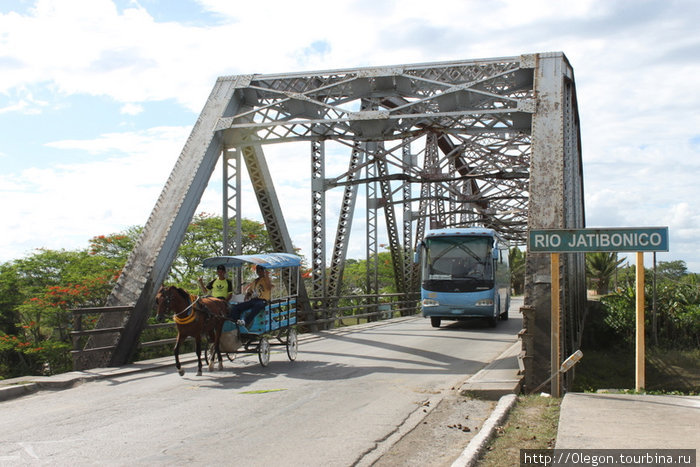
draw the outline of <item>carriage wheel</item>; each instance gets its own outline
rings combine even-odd
[[[258,355],[260,363],[264,368],[268,365],[270,358],[270,346],[269,342],[267,338],[263,336],[260,339],[258,346]]]
[[[297,333],[294,328],[290,328],[288,332],[286,346],[287,354],[291,362],[296,359],[298,351],[298,344]]]

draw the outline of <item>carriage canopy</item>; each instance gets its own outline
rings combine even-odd
[[[241,267],[245,265],[259,265],[267,269],[274,269],[292,267],[297,267],[301,265],[301,257],[288,253],[263,253],[259,254],[230,256],[220,256],[208,258],[203,261],[203,267],[208,268],[214,268],[220,265],[224,265],[228,268],[233,267]]]

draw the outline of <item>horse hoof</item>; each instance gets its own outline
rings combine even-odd
[[[219,363],[218,368],[219,371],[223,371],[223,365],[220,361]]]
[[[184,376],[185,372],[184,369],[179,369],[178,372],[180,376]]]
[[[208,370],[209,372],[213,372],[214,370],[214,365],[215,364],[211,363],[208,366]]]
[[[203,371],[199,370],[196,375],[197,376],[202,376],[202,372]]]

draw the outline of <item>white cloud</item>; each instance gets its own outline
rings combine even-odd
[[[9,219],[9,225],[3,228],[1,261],[15,258],[18,246],[25,251],[34,248],[84,248],[92,236],[118,232],[129,226],[144,224],[169,174],[189,132],[189,128],[156,128],[143,132],[106,135],[94,141],[59,141],[49,144],[57,148],[83,151],[107,156],[92,162],[77,164],[58,164],[47,167],[30,167],[18,173],[0,174],[0,198],[12,202],[3,202],[0,211],[3,219]],[[8,255],[6,248],[14,250]]]
[[[128,103],[121,107],[120,111],[122,114],[131,115],[137,115],[143,112],[144,111],[144,107],[140,105],[131,103]]]

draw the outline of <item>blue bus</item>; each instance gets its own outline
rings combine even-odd
[[[441,320],[463,320],[473,318],[485,318],[493,328],[499,319],[508,319],[508,311],[510,303],[510,273],[508,259],[508,245],[500,239],[494,230],[485,228],[449,228],[429,231],[420,245],[417,253],[420,259],[421,275],[421,300],[422,316],[430,318],[432,327],[440,327]]]

